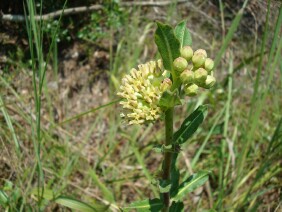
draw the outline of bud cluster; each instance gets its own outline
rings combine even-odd
[[[120,116],[128,120],[129,125],[134,124],[141,124],[145,122],[152,121],[159,119],[163,112],[161,108],[158,105],[159,100],[163,92],[171,88],[172,82],[170,79],[165,77],[166,73],[163,67],[162,60],[156,61],[151,61],[145,64],[138,65],[138,69],[131,69],[130,74],[124,76],[120,87],[120,91],[116,94],[124,99],[120,103],[123,107],[125,109],[125,113],[120,114],[122,115]]]
[[[190,46],[184,46],[180,51],[181,56],[174,60],[173,64],[175,71],[179,73],[181,81],[184,85],[185,94],[189,96],[193,96],[197,95],[200,86],[201,87],[207,89],[211,88],[215,84],[216,80],[213,74],[214,63],[212,59],[207,58],[207,52],[203,49],[199,49],[194,52]]]

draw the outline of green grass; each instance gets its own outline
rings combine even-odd
[[[164,132],[162,123],[141,127],[129,127],[122,125],[119,115],[119,108],[115,94],[122,76],[138,64],[156,58],[156,47],[153,42],[153,33],[156,27],[152,20],[145,17],[142,8],[132,8],[132,15],[128,15],[120,31],[114,26],[106,30],[109,40],[109,68],[106,72],[110,83],[106,84],[107,96],[95,96],[97,105],[86,105],[83,110],[65,111],[67,115],[58,122],[54,119],[53,107],[58,106],[55,100],[60,100],[60,90],[52,91],[47,84],[53,79],[60,84],[59,63],[59,46],[55,41],[60,25],[47,36],[52,38],[46,51],[42,29],[44,23],[35,21],[34,17],[36,13],[33,1],[27,1],[25,8],[30,17],[26,22],[30,52],[31,67],[25,62],[13,61],[7,65],[15,67],[17,74],[0,74],[0,160],[2,164],[8,164],[12,171],[1,168],[0,172],[9,173],[0,179],[0,210],[17,211],[37,211],[52,210],[58,205],[62,208],[66,207],[94,211],[114,211],[132,201],[155,196],[159,190],[154,184],[154,177],[159,175],[161,156],[151,151],[151,147],[164,141]],[[180,171],[183,178],[189,175],[187,163],[194,172],[202,169],[212,171],[210,179],[198,196],[194,192],[185,199],[186,210],[196,211],[210,208],[219,211],[264,211],[268,208],[274,211],[279,209],[279,199],[281,184],[281,135],[282,126],[281,107],[282,64],[280,60],[282,44],[281,30],[282,18],[281,7],[277,17],[271,17],[270,0],[267,14],[262,14],[266,20],[263,26],[263,36],[259,35],[260,52],[249,50],[244,42],[236,37],[239,27],[244,19],[243,13],[248,5],[247,0],[233,19],[229,28],[223,18],[228,12],[224,6],[224,1],[220,1],[220,11],[218,19],[223,22],[221,28],[228,31],[225,37],[221,36],[221,32],[215,31],[218,37],[208,37],[204,27],[196,32],[207,39],[213,39],[210,51],[215,53],[216,75],[220,79],[214,91],[204,93],[196,99],[192,98],[187,99],[188,105],[183,108],[177,108],[177,114],[175,118],[175,127],[179,126],[183,119],[199,105],[203,103],[210,104],[209,111],[206,122],[182,149],[185,154],[179,157]],[[169,18],[173,24],[183,18],[175,5],[168,10]],[[21,84],[15,83],[20,80],[17,75],[25,77],[26,84],[32,83],[32,86],[27,86],[28,94],[21,93]],[[62,110],[66,108],[75,101],[64,96]],[[240,46],[241,51],[234,51],[234,43]],[[190,13],[189,17],[199,17],[198,13]],[[269,22],[275,18],[275,27]],[[243,69],[250,74],[244,76]],[[46,64],[50,64],[51,68],[47,68]],[[90,44],[86,42],[85,49]]]

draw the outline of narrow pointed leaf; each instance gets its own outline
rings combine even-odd
[[[17,136],[16,132],[12,123],[12,121],[9,114],[8,113],[5,107],[4,101],[3,100],[1,96],[0,97],[0,104],[2,107],[0,108],[2,112],[4,117],[7,124],[7,126],[11,133],[12,137],[14,141],[15,147],[17,154],[20,154],[21,151],[19,142]]]
[[[59,196],[55,201],[57,203],[64,206],[69,208],[72,209],[84,212],[95,212],[99,210],[97,210],[91,206],[85,203],[71,198]]]
[[[205,171],[202,171],[198,173],[192,175],[182,183],[179,186],[178,191],[176,194],[173,192],[172,191],[173,200],[176,201],[182,200],[186,195],[187,194],[193,191],[204,184],[208,179],[209,175],[209,172]]]
[[[43,198],[49,201],[53,201],[61,205],[77,211],[94,212],[101,212],[107,210],[108,207],[109,209],[109,205],[105,205],[100,203],[95,203],[95,205],[92,204],[90,205],[79,200],[73,199],[74,198],[64,196],[57,194],[51,190],[49,189],[44,189]],[[36,196],[38,195],[38,193],[37,189],[33,189],[31,193]]]
[[[204,120],[207,114],[207,105],[201,105],[191,114],[185,119],[181,126],[179,130],[174,133],[174,143],[182,144],[186,142],[196,131],[200,125]]]
[[[163,204],[161,200],[156,198],[157,199],[144,200],[131,203],[129,206],[123,208],[123,211],[133,211],[135,210],[139,212],[158,212],[163,208]]]
[[[183,46],[187,46],[187,45],[191,46],[192,44],[192,38],[190,33],[187,27],[186,26],[186,21],[183,21],[179,23],[175,28],[175,34],[178,39],[180,42],[180,47],[182,48]]]

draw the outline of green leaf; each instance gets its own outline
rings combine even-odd
[[[181,126],[179,130],[174,133],[174,143],[182,144],[186,142],[196,131],[205,118],[207,114],[207,105],[201,105],[191,114],[185,119]]]
[[[151,149],[157,153],[163,153],[163,145],[161,144],[157,144],[159,145],[156,145]]]
[[[175,153],[179,153],[181,149],[180,145],[176,144],[171,145],[167,145],[167,146],[163,144],[158,144],[154,146],[153,149],[155,152],[160,153],[168,152]]]
[[[133,211],[134,209],[138,211],[139,212],[158,212],[163,208],[163,204],[161,200],[156,198],[157,199],[144,200],[131,203],[129,206],[123,208],[124,211]]]
[[[180,42],[180,48],[184,47],[182,46],[187,46],[187,45],[191,46],[192,44],[192,38],[190,33],[187,27],[186,26],[186,21],[183,21],[179,23],[175,28],[175,34],[178,39]]]
[[[163,93],[160,99],[158,104],[159,106],[167,109],[167,108],[171,108],[177,105],[181,105],[182,104],[179,96],[178,90],[177,89],[173,91],[174,92],[168,90]]]
[[[18,155],[22,152],[21,151],[17,135],[13,125],[13,123],[10,116],[7,111],[5,107],[5,105],[3,100],[0,94],[0,105],[1,105],[0,109],[2,112],[6,122],[7,126],[11,133],[12,137],[14,141],[16,152]]]
[[[171,185],[170,181],[166,180],[160,180],[159,183],[159,187],[160,193],[168,193],[170,190],[172,185]]]
[[[184,210],[184,206],[183,202],[173,202],[169,209],[169,212],[183,212]]]
[[[0,190],[0,205],[4,206],[5,205],[7,204],[9,200],[8,197],[4,191]]]
[[[166,24],[163,24],[159,22],[156,23],[158,27],[155,33],[155,43],[157,44],[159,53],[160,53],[163,60],[164,68],[167,70],[172,71],[173,69],[172,63],[180,54],[180,45],[179,41],[176,37],[175,35],[172,27]]]
[[[173,199],[174,201],[178,201],[183,199],[187,193],[189,193],[193,191],[204,184],[208,179],[209,175],[209,172],[205,171],[202,171],[198,173],[192,175],[182,183],[180,184],[177,192],[172,192]]]
[[[167,70],[171,72],[173,81],[173,87],[176,88],[179,86],[180,82],[179,77],[178,79],[177,73],[174,72],[173,67],[173,62],[180,54],[180,44],[174,33],[174,31],[172,27],[168,25],[157,22],[157,29],[155,33],[155,42],[158,48],[158,50],[162,58],[164,67]]]
[[[174,153],[172,154],[171,169],[171,180],[172,186],[170,192],[171,194],[173,190],[177,192],[179,184],[180,173],[179,170],[176,165],[178,156],[178,153]]]
[[[69,208],[72,209],[84,212],[95,212],[99,210],[97,210],[91,206],[85,203],[71,198],[65,197],[59,196],[61,197],[56,198],[55,202],[59,204]]]
[[[153,149],[156,153],[157,153],[172,152],[173,150],[173,146],[171,145],[166,146],[163,144],[158,144],[154,146]]]
[[[100,212],[105,211],[108,207],[109,209],[109,205],[107,205],[99,204],[95,203],[95,206],[90,205],[81,201],[68,197],[57,194],[51,190],[49,189],[44,189],[43,198],[49,201],[53,201],[56,202],[56,203],[69,208],[72,209],[85,212]],[[38,191],[37,189],[33,189],[31,192],[32,194],[36,196],[38,195]]]
[[[280,146],[281,148],[282,143],[280,139],[282,138],[282,118],[280,118],[280,121],[278,123],[274,133],[270,142],[268,146],[267,155],[271,155],[271,153],[275,152],[275,150],[279,149],[278,147]]]

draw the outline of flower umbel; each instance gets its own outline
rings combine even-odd
[[[180,79],[184,86],[184,91],[187,96],[196,96],[200,87],[205,89],[209,89],[215,85],[216,81],[214,75],[213,77],[214,62],[211,58],[207,58],[207,54],[206,50],[202,49],[198,49],[193,54],[193,49],[189,46],[184,46],[180,51],[181,57],[176,58],[173,62],[174,68],[178,71],[180,71]]]
[[[158,105],[159,100],[165,90],[169,89],[172,83],[171,83],[170,79],[165,77],[166,73],[163,67],[162,60],[157,61],[151,61],[144,64],[138,65],[138,70],[134,69],[135,68],[131,69],[130,73],[124,76],[121,84],[120,91],[116,94],[124,99],[124,100],[120,102],[124,109],[125,113],[122,113],[121,116],[128,120],[129,125],[134,124],[141,124],[145,122],[155,121],[160,118],[163,112],[161,108]]]

